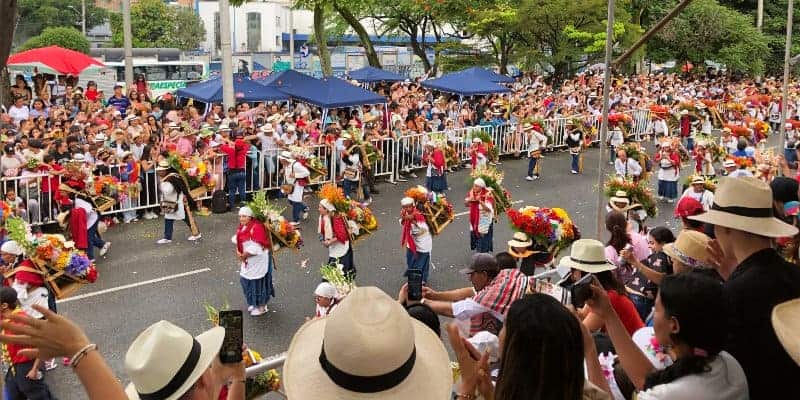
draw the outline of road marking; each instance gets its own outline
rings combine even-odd
[[[469,214],[469,211],[465,211],[467,212],[463,212],[455,214],[454,217],[457,217]],[[516,200],[518,201],[512,201],[511,203],[512,205],[521,203],[524,201],[520,200]]]
[[[58,300],[57,304],[98,296],[104,294],[111,293],[123,290],[165,281],[211,271],[209,267],[195,270],[173,275],[163,277],[140,282],[121,286],[88,293],[75,296],[64,299]]]

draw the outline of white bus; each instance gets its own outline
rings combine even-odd
[[[208,76],[208,63],[200,61],[138,61],[134,60],[134,79],[142,73],[147,81],[153,97],[156,98],[168,92],[173,92],[192,83],[206,79]],[[106,67],[116,71],[116,83],[125,87],[125,71],[124,62],[106,62]]]

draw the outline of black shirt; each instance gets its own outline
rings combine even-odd
[[[773,249],[765,249],[755,253],[739,264],[724,285],[724,290],[730,305],[729,324],[730,337],[725,348],[741,365],[747,377],[750,398],[755,399],[775,398],[786,391],[786,386],[800,377],[800,366],[793,361],[779,342],[771,324],[771,313],[774,306],[781,303],[800,296],[800,268],[787,262]]]

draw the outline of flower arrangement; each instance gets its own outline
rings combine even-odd
[[[413,199],[419,209],[425,217],[426,221],[433,235],[437,235],[455,218],[453,207],[446,197],[433,192],[429,192],[425,187],[419,185],[409,189],[405,192],[405,196]]]
[[[493,167],[489,166],[484,167],[472,171],[470,179],[470,185],[476,178],[482,178],[486,184],[487,189],[491,191],[494,197],[495,203],[495,215],[498,215],[504,212],[511,207],[511,195],[502,185],[504,174]]]
[[[194,156],[187,158],[182,157],[178,154],[173,152],[168,155],[167,160],[172,168],[178,172],[186,181],[190,190],[196,189],[202,187],[211,190],[216,186],[216,181],[209,169],[204,160],[198,156]]]
[[[621,113],[612,113],[608,117],[609,126],[618,126],[627,128],[631,128],[633,120],[631,116],[627,114]]]
[[[609,198],[615,195],[616,191],[623,191],[628,194],[632,202],[641,204],[645,211],[649,217],[655,217],[658,211],[652,190],[647,186],[647,182],[642,180],[636,181],[626,180],[620,177],[610,176],[608,180],[604,184],[604,194]]]
[[[486,146],[487,154],[489,161],[497,161],[499,158],[499,150],[496,146],[490,134],[486,131],[482,129],[474,129],[470,135],[470,143],[475,138],[479,138]]]
[[[704,188],[709,191],[714,192],[718,184],[718,180],[716,178],[712,178],[701,176],[704,180]],[[684,187],[691,186],[692,182],[698,175],[689,175],[684,181]]]
[[[728,128],[731,130],[731,134],[734,136],[739,137],[743,136],[745,137],[749,137],[751,133],[750,129],[744,126],[733,124],[725,124],[724,127]]]
[[[727,110],[739,112],[743,112],[745,108],[743,104],[739,102],[730,102],[725,105],[725,107]]]
[[[284,209],[276,207],[267,200],[265,192],[257,192],[253,195],[253,199],[246,204],[254,212],[254,218],[264,224],[266,229],[270,232],[273,251],[277,251],[283,248],[299,249],[303,243],[301,234],[299,230],[285,219],[282,214]]]
[[[712,162],[719,162],[725,159],[727,155],[727,151],[724,146],[720,145],[718,141],[712,136],[699,133],[695,135],[695,140],[697,144],[702,144],[710,153],[712,157]]]
[[[2,218],[3,221],[7,220],[11,215],[13,215],[14,211],[12,208],[7,202],[0,200],[0,211]]]
[[[322,186],[319,193],[319,199],[327,199],[334,207],[338,212],[345,213],[349,210],[350,206],[350,202],[344,195],[342,188],[338,187],[333,183],[329,183]]]
[[[313,181],[324,180],[328,175],[328,169],[322,161],[313,151],[306,147],[302,146],[289,146],[289,150],[297,161],[309,169],[310,175],[308,180]]]
[[[344,195],[342,189],[331,183],[323,185],[319,193],[320,199],[327,199],[334,207],[337,213],[345,217],[349,220],[348,228],[355,238],[357,238],[365,234],[370,233],[378,228],[378,221],[370,209],[364,205],[356,201],[347,199]]]
[[[526,233],[538,247],[545,248],[554,256],[580,238],[580,233],[565,210],[558,208],[543,208],[531,206],[526,206],[518,210],[510,209],[506,212],[513,230]]]
[[[624,150],[628,157],[637,161],[642,162],[646,161],[650,158],[648,153],[642,149],[638,142],[629,142],[621,145],[617,148]],[[644,167],[644,165],[641,166]]]
[[[733,160],[739,168],[748,168],[748,169],[753,167],[753,159],[749,157],[740,157],[730,156],[729,159],[733,159]]]
[[[344,273],[341,264],[325,264],[320,267],[320,271],[322,278],[332,284],[337,290],[339,296],[343,297],[350,293],[356,286],[354,278]]]
[[[703,99],[701,100],[700,100],[702,104],[706,106],[708,108],[716,108],[720,101],[708,99]]]
[[[665,119],[668,117],[669,113],[669,109],[668,107],[656,104],[652,104],[649,108],[652,115],[661,119]]]

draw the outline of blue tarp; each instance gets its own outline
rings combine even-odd
[[[262,84],[276,89],[296,99],[325,109],[355,106],[360,105],[385,103],[387,98],[358,87],[338,78],[332,77],[317,79],[293,70],[288,70],[269,76]]]
[[[498,83],[513,83],[516,81],[514,79],[505,75],[499,74],[493,71],[485,69],[481,67],[471,67],[454,73],[463,76],[472,77],[486,81]]]
[[[248,78],[234,77],[234,96],[236,102],[284,101],[289,100],[290,96],[274,88],[265,86],[253,81]],[[195,100],[207,103],[218,103],[223,101],[222,79],[215,78],[193,84],[177,90],[176,96],[195,99]]]
[[[456,94],[464,96],[481,95],[496,93],[510,92],[510,89],[491,82],[480,79],[470,79],[466,76],[458,73],[450,73],[436,79],[426,80],[421,82],[422,86],[443,92]]]
[[[352,71],[348,74],[350,78],[358,81],[364,83],[378,82],[382,81],[391,82],[404,81],[407,77],[392,72],[370,66],[368,66]]]

